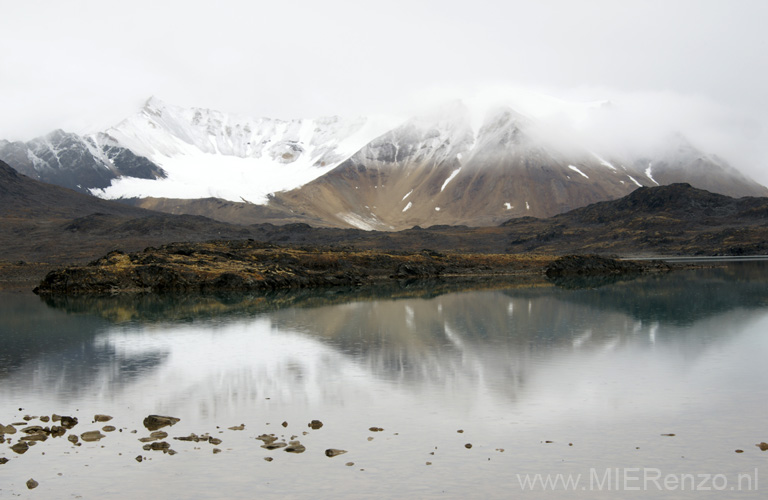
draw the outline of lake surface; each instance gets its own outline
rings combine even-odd
[[[67,435],[114,426],[100,441],[75,446],[64,436],[39,442],[20,455],[9,449],[23,434],[8,434],[0,452],[0,497],[45,498],[468,498],[481,497],[764,498],[768,487],[768,453],[755,446],[768,438],[768,262],[740,262],[717,268],[678,272],[617,283],[568,283],[469,291],[430,286],[258,296],[93,298],[44,299],[24,294],[0,294],[0,424],[23,423],[25,418],[56,414],[78,417],[79,422]],[[150,435],[141,423],[150,413],[180,418],[176,426],[162,428],[175,455],[145,449],[138,439]],[[307,450],[300,454],[262,448],[261,434],[274,434],[282,441],[298,440]],[[174,440],[195,433],[221,439],[220,444]],[[96,413],[115,417],[107,423],[93,422]],[[344,455],[326,457],[328,448],[347,450]],[[26,489],[30,477],[40,484],[35,490]],[[308,426],[313,419],[324,423],[318,430]],[[34,418],[28,425],[54,426]]]

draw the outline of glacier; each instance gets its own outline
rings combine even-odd
[[[152,97],[139,112],[92,139],[113,141],[150,160],[162,168],[166,175],[163,179],[118,178],[105,188],[90,190],[93,195],[109,199],[148,197],[190,199],[214,197],[236,202],[266,203],[272,193],[292,189],[305,184],[328,172],[392,126],[392,119],[381,117],[344,119],[336,116],[313,119],[287,120],[245,117],[208,109],[176,107]]]

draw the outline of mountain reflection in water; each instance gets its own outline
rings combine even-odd
[[[38,320],[24,332],[22,324],[8,325],[18,314],[3,314],[2,377],[11,388],[16,377],[56,390],[55,394],[68,397],[92,390],[97,386],[114,393],[137,384],[153,384],[153,375],[180,380],[174,385],[181,399],[191,392],[221,399],[220,389],[229,394],[291,393],[311,400],[329,391],[319,379],[343,378],[350,374],[410,390],[449,386],[471,392],[490,390],[494,396],[514,402],[538,365],[565,355],[581,356],[626,348],[641,352],[661,343],[680,346],[687,362],[763,316],[768,297],[763,262],[736,266],[649,276],[596,289],[568,290],[540,287],[437,294],[432,290],[342,290],[238,296],[170,296],[50,297],[43,299],[50,307],[41,318],[30,304],[4,304],[17,311],[25,309]],[[226,381],[226,388],[206,383],[211,377]]]
[[[217,498],[288,497],[315,498],[320,490],[335,497],[378,498],[383,490],[402,497],[507,497],[519,489],[515,472],[589,473],[589,467],[636,467],[640,463],[674,472],[744,473],[763,467],[765,455],[753,444],[767,440],[764,417],[768,375],[768,276],[764,263],[741,263],[724,267],[646,276],[597,288],[564,288],[540,283],[536,286],[475,286],[471,291],[446,283],[258,295],[188,296],[37,297],[25,294],[0,296],[0,398],[6,410],[1,423],[16,421],[24,414],[78,414],[86,431],[92,413],[110,413],[119,429],[136,429],[148,413],[182,418],[170,435],[221,433],[223,452],[200,460],[201,446],[172,441],[178,456],[157,455],[137,466],[132,457],[142,452],[136,435],[114,432],[94,448],[81,447],[75,455],[66,440],[44,442],[45,455],[29,453],[2,466],[6,475],[18,461],[25,479],[7,491],[23,491],[29,468],[63,473],[62,491],[98,498],[107,488],[136,496]],[[263,431],[298,436],[308,451],[300,456],[270,452],[253,443]],[[326,448],[344,448],[355,470],[322,454]],[[321,418],[325,427],[307,432],[307,422]],[[387,429],[371,436],[371,425]],[[245,431],[224,430],[243,423]]]

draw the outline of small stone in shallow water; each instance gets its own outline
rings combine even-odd
[[[320,420],[313,420],[307,425],[310,427],[314,430],[316,430],[322,428],[323,424]]]
[[[140,463],[143,461],[143,457],[141,455],[137,455],[139,456],[135,457],[135,460]]]
[[[472,444],[470,443],[466,443],[465,446],[465,448],[470,449],[472,448]]]
[[[213,448],[212,452],[215,454],[221,453],[222,450],[218,448]]]
[[[21,438],[20,439],[20,440],[25,441],[43,441],[47,440],[48,436],[44,433],[33,433],[35,434],[30,434]]]
[[[347,450],[335,449],[330,448],[332,449],[326,449],[324,454],[328,457],[334,457],[342,454],[347,453]]]
[[[55,425],[51,427],[50,432],[52,437],[60,437],[66,434],[66,430],[64,427]]]
[[[245,425],[243,424],[238,425],[240,426],[233,426],[228,428],[229,430],[240,431],[241,431],[245,429]]]
[[[25,442],[21,441],[11,446],[11,450],[18,454],[23,454],[29,449],[29,445]]]
[[[113,426],[109,425],[105,426],[101,429],[105,432],[112,432],[116,430],[117,429]]]
[[[661,434],[661,436],[668,437],[673,437],[677,434],[671,433],[663,433],[665,434]]]
[[[285,429],[288,425],[287,421],[283,421],[281,425],[282,425]]]
[[[50,421],[50,417],[48,416],[41,416],[40,419],[42,422],[46,423]]]
[[[81,434],[80,437],[83,441],[87,442],[91,442],[98,441],[106,436],[99,431],[88,431]]]
[[[2,426],[4,425],[0,424],[0,434],[14,434],[17,432],[16,428],[12,425]]]
[[[379,427],[371,427],[370,426],[369,431],[374,432],[379,432],[384,431],[384,429]]]
[[[758,444],[755,445],[760,448],[761,451],[768,451],[768,443],[764,442],[762,442]]]
[[[168,437],[168,433],[167,433],[163,431],[153,431],[155,432],[151,432],[149,437],[140,438],[139,441],[142,442],[150,442],[159,440],[164,439]]]
[[[277,438],[274,434],[263,434],[255,438],[258,440],[262,440],[265,444],[269,444],[274,442],[278,439]]]
[[[79,437],[78,436],[74,434],[70,434],[67,438],[71,443],[76,444],[78,443],[79,439]]]
[[[106,422],[111,421],[113,417],[108,415],[100,414],[96,414],[94,417],[94,421],[97,422]]]
[[[460,429],[456,431],[458,432],[456,433],[462,433],[465,431],[461,429]]]
[[[208,441],[209,441],[209,443],[213,445],[217,445],[221,444],[222,440],[217,438],[210,437]]]
[[[40,485],[39,484],[38,482],[31,478],[26,482],[26,485],[29,490],[33,489]]]
[[[366,439],[369,441],[373,441],[374,439],[374,437],[370,436]]]
[[[7,463],[10,460],[4,457],[0,457],[0,465]]]
[[[736,449],[735,452],[736,453],[744,453],[744,451],[740,449]]]
[[[271,457],[264,457],[264,460],[268,462],[274,461],[273,460],[273,458]]]
[[[76,417],[66,416],[61,416],[60,419],[61,426],[62,426],[67,429],[71,429],[78,424],[78,420]]]
[[[267,449],[268,450],[272,450],[285,447],[288,445],[284,442],[269,442],[271,443],[266,443],[260,447]]]
[[[344,465],[349,466],[354,466],[354,462],[348,462]]]
[[[432,465],[432,462],[427,461],[426,464],[428,466]]]
[[[285,452],[296,453],[302,453],[306,450],[305,446],[300,443],[297,441],[291,441],[289,445],[284,450]]]
[[[61,420],[61,416],[57,414],[53,414],[51,417],[51,420],[54,422],[58,422]]]
[[[180,419],[175,417],[155,415],[150,415],[143,420],[143,424],[147,429],[151,431],[155,431],[161,428],[174,425],[180,421]]]

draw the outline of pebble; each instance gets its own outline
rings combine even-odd
[[[307,425],[314,430],[316,430],[322,428],[323,424],[320,420],[313,420]]]
[[[97,413],[94,417],[94,422],[106,422],[111,421],[113,417],[108,415],[98,414]]]
[[[33,479],[31,477],[26,483],[27,488],[31,490],[32,489],[34,489],[39,486],[39,483]]]

